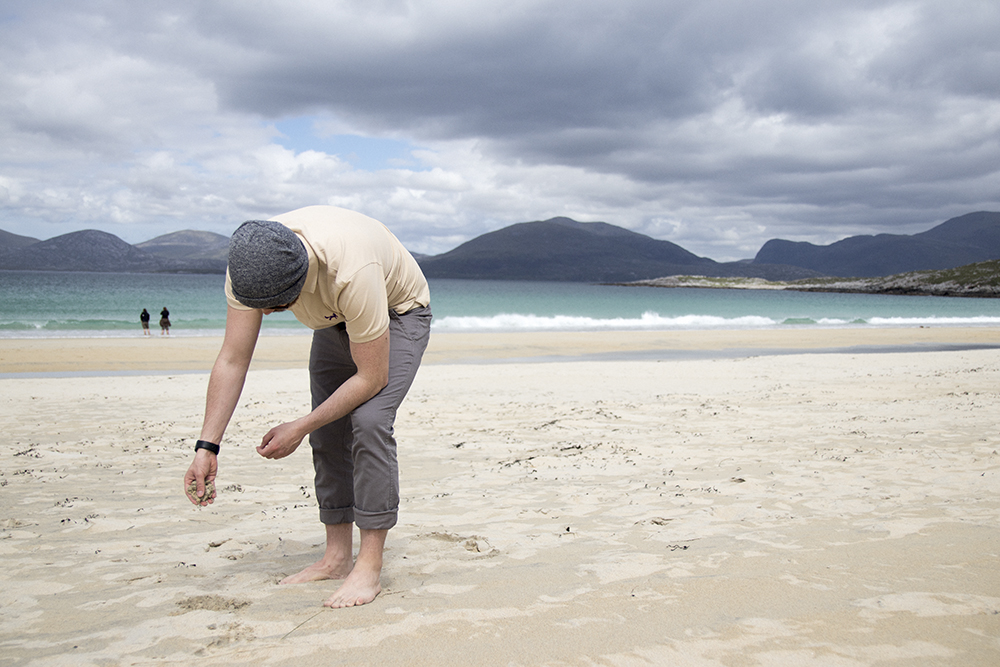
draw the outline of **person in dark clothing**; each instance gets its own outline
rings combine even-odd
[[[169,318],[170,313],[165,306],[161,311],[160,315],[160,319],[159,323],[161,328],[161,335],[169,335],[169,329],[171,325]]]
[[[144,335],[147,336],[151,335],[149,329],[150,314],[148,312],[144,307],[140,315],[140,320]]]

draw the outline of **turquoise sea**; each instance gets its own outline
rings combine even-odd
[[[1000,326],[1000,299],[882,296],[751,290],[627,287],[577,283],[497,281],[431,280],[433,331],[446,332],[729,329],[933,326]],[[175,275],[0,271],[0,338],[75,337],[127,337],[141,335],[139,312],[145,307],[152,315],[151,327],[156,334],[160,310],[166,305],[171,313],[171,336],[219,336],[224,330],[226,308],[222,275]],[[264,335],[280,335],[306,332],[289,312],[265,317]]]

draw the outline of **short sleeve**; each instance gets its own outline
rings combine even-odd
[[[239,302],[233,294],[231,281],[227,270],[224,290],[228,305],[237,310],[251,310],[253,309]]]
[[[373,262],[363,267],[347,280],[338,297],[338,304],[346,323],[347,332],[351,341],[358,343],[370,342],[383,334],[389,327],[389,309],[383,268],[378,264]]]

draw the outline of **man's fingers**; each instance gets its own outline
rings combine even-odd
[[[267,457],[267,450],[268,446],[273,438],[273,429],[265,434],[262,439],[261,443],[256,449],[258,453],[262,456]]]
[[[257,449],[258,453],[265,458],[275,458],[275,451],[278,447],[278,444],[276,440],[276,429],[272,429],[262,437],[261,445]]]
[[[198,491],[198,483],[192,480],[185,485],[185,492],[190,501],[194,504],[200,504],[200,498],[203,496],[204,490]]]
[[[215,495],[214,479],[216,474],[213,466],[199,466],[197,460],[187,471],[184,477],[184,490],[189,499],[193,504],[202,506],[212,501]]]
[[[215,488],[213,480],[207,479],[205,480],[196,482],[192,481],[186,488],[186,492],[191,502],[197,505],[203,505],[211,503],[214,499],[215,495]]]

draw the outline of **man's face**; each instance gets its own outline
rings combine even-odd
[[[273,308],[267,309],[262,309],[263,315],[268,315],[277,312],[282,312],[287,310],[292,307],[299,297],[295,297],[297,298],[285,305],[277,306]]]

